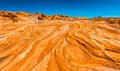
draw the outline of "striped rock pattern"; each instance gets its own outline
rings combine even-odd
[[[0,71],[120,71],[120,26],[115,24],[108,24],[104,22],[82,21],[49,21],[47,22],[43,22],[39,24],[0,24]]]

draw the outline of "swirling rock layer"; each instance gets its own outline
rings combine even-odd
[[[39,24],[0,24],[0,71],[120,71],[120,26],[115,24],[108,24],[104,22],[84,21],[49,21],[47,22],[43,22]]]

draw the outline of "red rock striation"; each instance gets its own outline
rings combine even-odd
[[[43,14],[34,14],[30,15],[27,13],[15,13],[9,15],[16,15],[15,18],[19,16],[21,16],[22,17],[24,21],[19,21],[8,23],[4,23],[0,24],[0,71],[120,71],[120,26],[117,24],[111,24],[107,22],[103,21],[82,20],[73,19],[75,20],[73,22],[70,17],[67,18],[63,17],[67,20],[61,20],[62,17],[57,15],[49,17]],[[36,24],[29,23],[33,21],[28,21],[28,18],[29,18],[34,17],[31,19],[36,20],[37,19],[42,21]],[[10,17],[6,16],[4,20]],[[6,21],[2,21],[4,22],[8,22],[7,19]],[[43,19],[39,19],[38,17],[42,18]],[[22,24],[17,24],[20,22]],[[2,20],[1,17],[0,20]],[[47,21],[45,20],[48,19]]]

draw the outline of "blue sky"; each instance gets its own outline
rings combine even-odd
[[[43,13],[49,15],[57,14],[61,14],[70,16],[74,16],[78,17],[81,16],[92,17],[97,16],[112,17],[120,17],[120,0],[0,0],[0,10],[14,11],[18,11],[33,12],[31,13],[36,12],[38,12]]]

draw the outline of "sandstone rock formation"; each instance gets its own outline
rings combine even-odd
[[[108,22],[102,21],[81,20],[75,21],[63,20],[48,20],[50,21],[45,21],[37,23],[37,24],[26,23],[21,22],[21,24],[10,22],[12,23],[4,23],[0,24],[0,71],[120,71],[120,25],[116,24],[109,24]],[[38,18],[37,14],[34,19]],[[30,18],[30,14],[28,17]],[[56,15],[55,18],[56,19]]]
[[[86,20],[86,18],[85,17],[81,17],[77,18],[75,17],[70,17],[63,15],[58,15],[60,14],[56,15],[48,16],[44,14],[39,13],[35,13],[31,14],[32,13],[17,11],[19,12],[10,12],[0,11],[0,23],[29,23],[27,24],[32,23],[33,24],[38,23],[42,21],[46,21],[44,20],[48,21],[53,20],[64,20],[68,21],[79,20]]]
[[[115,18],[109,17],[105,18],[100,16],[97,17],[91,18],[88,20],[99,21],[105,21],[111,23],[109,24],[113,24],[118,23],[119,25],[120,17],[113,17]]]

